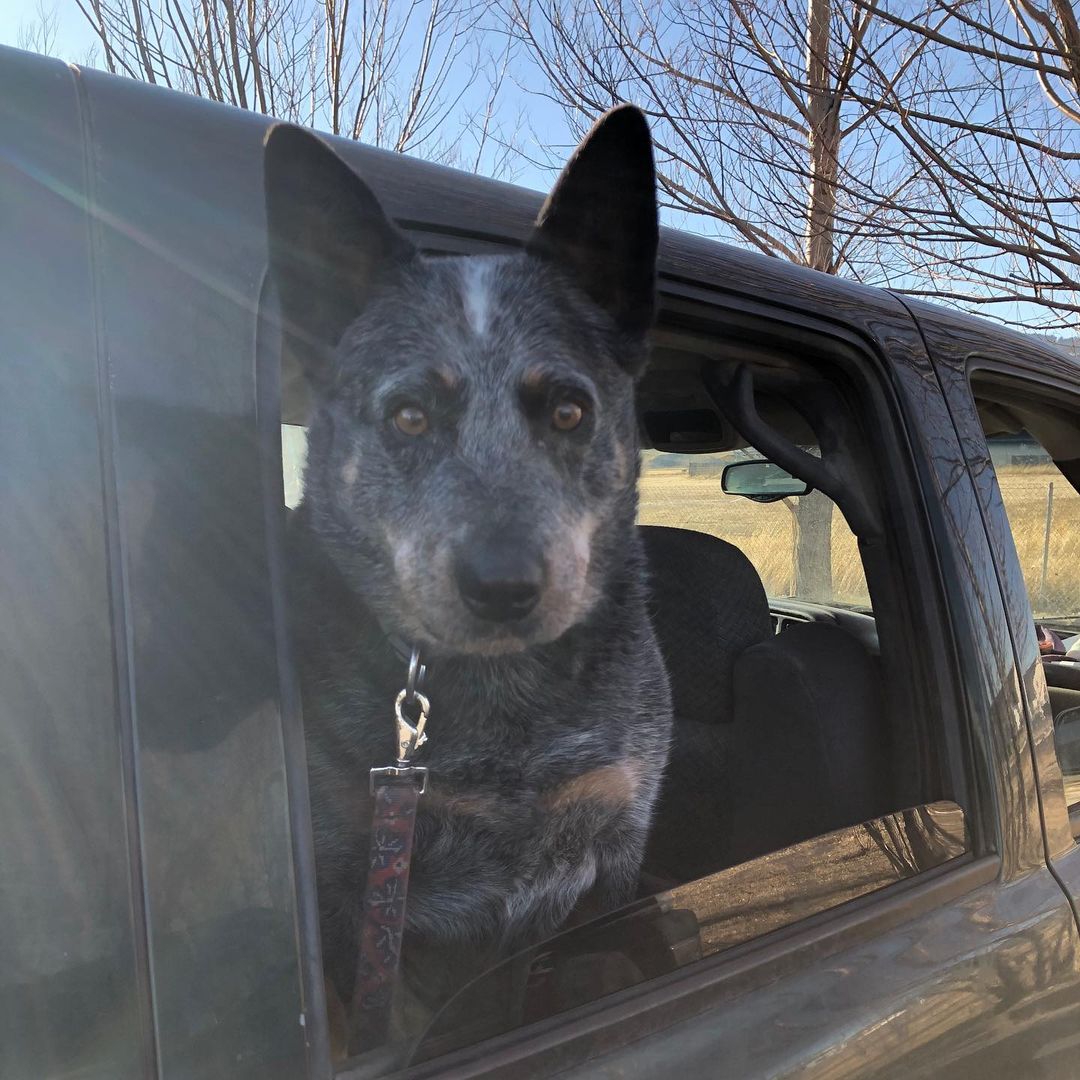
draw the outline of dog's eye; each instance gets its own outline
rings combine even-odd
[[[415,405],[406,405],[397,410],[393,418],[394,425],[404,434],[411,436],[418,436],[427,431],[429,425],[428,418],[424,410]]]
[[[563,401],[556,405],[552,415],[552,423],[555,428],[562,431],[570,431],[578,427],[583,418],[583,408],[573,401]]]

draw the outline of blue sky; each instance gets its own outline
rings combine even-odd
[[[67,61],[84,62],[89,52],[97,47],[96,36],[73,0],[0,0],[0,45],[19,47],[21,30],[38,22],[40,8],[55,14],[57,25],[57,39],[51,54]],[[528,99],[527,122],[531,133],[550,147],[565,144],[569,153],[571,138],[559,108],[549,101],[530,95]],[[516,163],[513,178],[514,183],[545,192],[554,180],[554,170],[536,166],[523,159]],[[542,158],[544,153],[535,142],[530,145],[526,134],[524,149],[530,158]],[[533,72],[523,70],[517,76],[528,81]]]
[[[83,62],[96,44],[96,37],[73,0],[0,0],[0,44],[19,46],[21,30],[38,21],[40,8],[55,14],[58,34],[52,52],[63,59]],[[507,84],[508,102],[513,113],[522,108],[528,129],[517,136],[521,148],[529,157],[543,159],[553,155],[557,159],[564,159],[572,139],[561,109],[542,96],[524,94],[512,84]],[[553,179],[554,172],[521,159],[516,163],[513,178],[517,183],[539,190],[547,190]],[[668,212],[663,216],[666,224],[725,237],[725,229],[712,222],[690,219],[685,215]],[[540,75],[531,64],[519,62],[514,73],[517,82],[527,88],[540,87]],[[1025,313],[1027,305],[1019,304],[1009,313],[1033,321],[1038,312]],[[1006,315],[1003,305],[985,310],[984,314]],[[553,148],[550,155],[543,150],[544,145]]]
[[[528,94],[507,81],[507,101],[513,112],[522,108],[526,127],[517,137],[523,154],[515,163],[511,182],[542,192],[549,190],[557,173],[557,167],[545,168],[532,162],[551,159],[557,162],[565,159],[576,142],[560,108],[544,96]],[[66,61],[83,63],[91,51],[98,48],[96,36],[73,0],[0,0],[0,45],[20,46],[20,34],[23,29],[38,22],[40,8],[56,15],[57,37],[52,54]],[[541,79],[532,64],[520,57],[513,73],[516,82],[527,88],[539,87]],[[684,215],[668,214],[663,224],[685,229]]]
[[[44,0],[45,11],[55,11],[58,22],[58,34],[56,54],[66,59],[83,56],[94,43],[94,35],[73,0],[58,0],[55,4]],[[0,0],[0,44],[18,47],[20,28],[35,23],[41,0]]]

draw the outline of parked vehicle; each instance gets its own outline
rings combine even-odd
[[[403,1076],[507,1076],[1076,1077],[1080,1052],[1080,587],[1080,365],[1046,343],[979,320],[672,231],[664,235],[654,361],[641,383],[642,515],[652,562],[655,621],[675,687],[676,738],[639,902],[509,960],[462,993],[414,1041]],[[321,974],[300,707],[290,659],[281,539],[287,503],[295,501],[305,404],[302,384],[277,343],[266,275],[261,176],[267,118],[11,50],[0,50],[0,804],[0,1077],[328,1078],[386,1075],[383,1056],[332,1063]],[[334,144],[417,241],[434,252],[511,251],[530,230],[540,195],[338,140]],[[758,498],[748,469],[722,487],[723,465],[765,458]],[[1035,619],[1058,635],[1041,655]]]

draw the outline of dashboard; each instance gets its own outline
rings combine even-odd
[[[857,639],[872,656],[880,655],[880,648],[875,619],[872,615],[841,606],[807,601],[799,599],[770,597],[768,602],[774,630],[778,634],[794,623],[815,623],[838,626]]]

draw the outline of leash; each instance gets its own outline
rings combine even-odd
[[[414,646],[409,656],[409,669],[405,688],[400,691],[394,703],[397,752],[396,764],[370,769],[369,790],[374,799],[368,871],[364,897],[362,923],[348,1041],[350,1055],[387,1042],[401,958],[401,948],[418,802],[427,789],[428,767],[412,765],[412,756],[426,741],[425,727],[431,704],[420,690],[426,671]],[[415,723],[404,711],[406,707],[419,709]]]

